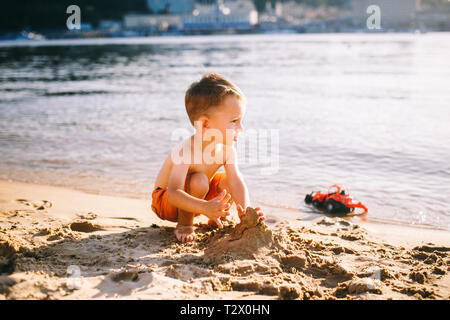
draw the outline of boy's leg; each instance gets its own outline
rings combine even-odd
[[[218,194],[219,194],[225,189],[226,189],[228,194],[230,191],[227,176],[225,172],[223,172],[221,176],[220,180],[218,184],[217,189]],[[230,203],[232,203],[232,199],[230,199]]]
[[[186,242],[193,241],[196,239],[194,231],[193,223],[195,215],[194,213],[189,212],[178,209],[178,223],[175,229],[175,234],[178,240],[182,242]],[[195,197],[202,199],[205,197],[209,190],[209,183],[208,178],[205,174],[201,173],[192,173],[187,179],[185,187],[186,188],[186,192]]]

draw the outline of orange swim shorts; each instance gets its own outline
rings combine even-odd
[[[169,203],[167,196],[167,189],[158,187],[153,190],[152,195],[152,209],[160,219],[176,222],[178,221],[178,209]],[[209,200],[214,198],[218,196],[218,185],[221,179],[224,175],[224,172],[220,172],[215,174],[209,185],[209,190],[204,200]]]

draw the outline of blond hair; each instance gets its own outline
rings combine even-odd
[[[187,113],[192,125],[201,115],[207,115],[207,111],[220,105],[227,96],[231,95],[235,96],[243,101],[247,101],[241,90],[237,86],[220,74],[214,73],[206,73],[200,80],[191,84],[185,95],[185,105]]]

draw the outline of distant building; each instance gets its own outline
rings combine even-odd
[[[98,27],[100,30],[107,31],[115,32],[121,30],[122,26],[122,22],[121,21],[105,20],[101,20]]]
[[[348,9],[343,9],[331,6],[320,6],[316,8],[306,5],[303,3],[299,3],[293,0],[288,0],[290,1],[278,2],[274,5],[276,6],[267,5],[265,11],[259,15],[259,24],[261,29],[264,30],[288,28],[307,24],[313,22],[317,22],[320,20],[327,20],[340,18],[345,13],[347,13]]]
[[[442,31],[450,31],[450,7],[445,8],[433,8],[421,11],[417,13],[418,25],[419,29],[427,31],[427,30]]]
[[[381,28],[400,26],[407,26],[413,23],[416,17],[416,11],[420,8],[421,0],[352,0],[352,18],[365,25],[365,22],[369,16],[367,12],[368,7],[374,5],[378,6],[380,8],[381,20]]]
[[[93,27],[91,23],[81,23],[80,26],[80,30],[85,31],[92,31],[93,29]]]
[[[169,29],[178,30],[182,29],[182,22],[180,14],[126,14],[123,19],[124,20],[123,24],[126,29],[138,30],[161,31],[165,31]]]
[[[229,1],[218,0],[216,3],[209,5],[196,4],[194,9],[191,13],[187,13],[182,16],[184,30],[210,30],[233,29],[241,30],[250,29],[258,23],[258,13],[252,1],[242,0],[227,0]]]
[[[194,7],[194,0],[147,0],[147,6],[152,13],[157,14],[178,14],[189,13],[193,11]]]

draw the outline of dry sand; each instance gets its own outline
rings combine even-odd
[[[315,221],[280,221],[278,213],[265,209],[267,225],[259,220],[255,211],[249,208],[241,223],[232,220],[221,230],[210,228],[202,217],[197,225],[198,242],[184,244],[177,243],[173,233],[174,223],[162,221],[151,211],[150,201],[88,194],[69,189],[0,180],[0,299],[296,299],[450,299],[450,293],[450,233],[446,231],[423,229],[380,224],[356,223],[344,219],[319,216]]]

